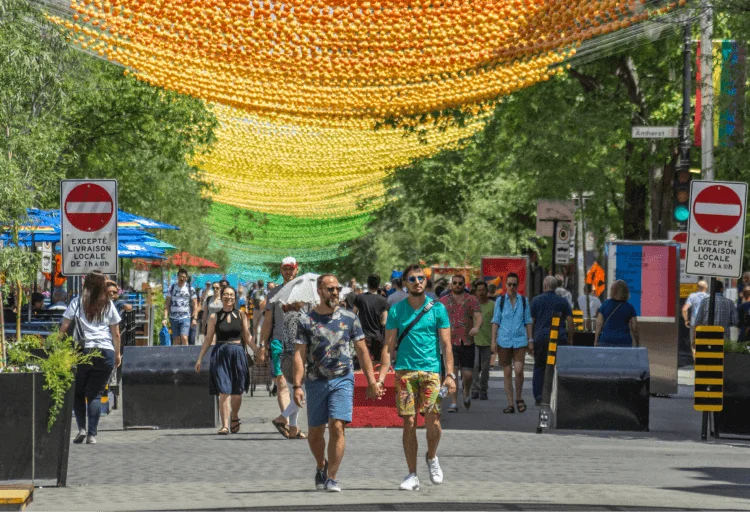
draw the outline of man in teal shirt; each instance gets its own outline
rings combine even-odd
[[[419,490],[419,480],[416,473],[418,447],[416,433],[417,422],[416,417],[417,412],[424,414],[427,433],[428,448],[426,460],[432,483],[438,486],[444,478],[438,461],[437,450],[442,431],[440,421],[440,344],[445,358],[446,376],[443,384],[451,394],[456,388],[450,333],[450,324],[447,311],[441,303],[434,301],[425,295],[426,277],[421,267],[415,264],[409,266],[403,273],[402,277],[410,296],[391,306],[386,325],[385,345],[382,352],[379,382],[383,386],[390,366],[391,355],[399,345],[395,367],[396,403],[399,416],[403,418],[403,444],[409,473],[400,485],[400,490]]]

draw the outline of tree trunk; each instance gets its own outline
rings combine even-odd
[[[625,179],[625,197],[623,217],[623,235],[625,240],[645,240],[647,237],[646,222],[646,199],[648,195],[648,187],[643,181],[629,174]]]
[[[660,169],[661,173],[656,175],[656,179],[653,180],[651,192],[651,216],[653,220],[653,238],[659,240],[667,240],[667,233],[671,228],[673,223],[672,214],[673,201],[672,192],[673,183],[678,157],[677,149],[675,146],[672,156],[668,162]]]
[[[20,280],[16,280],[16,307],[17,311],[16,320],[16,342],[20,341],[21,337],[21,322],[23,311],[22,312],[23,300],[23,295],[22,284]]]

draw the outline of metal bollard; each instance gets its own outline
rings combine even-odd
[[[559,313],[553,317],[550,332],[547,359],[547,364],[545,368],[545,374],[539,419],[537,429],[537,433],[542,433],[544,428],[550,428],[551,409],[550,405],[556,360],[557,347],[561,318]]]

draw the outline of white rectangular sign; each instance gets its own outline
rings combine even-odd
[[[51,273],[53,268],[52,257],[52,246],[51,242],[43,242],[41,246],[42,259],[41,260],[41,272],[46,273]]]
[[[744,249],[745,217],[747,198],[747,183],[737,182],[724,182],[693,180],[691,184],[690,205],[690,216],[688,222],[688,236],[685,273],[692,275],[735,278],[741,277]]]
[[[679,138],[679,132],[678,127],[664,126],[636,126],[632,128],[632,138],[660,139],[665,138]]]
[[[118,195],[116,180],[62,180],[60,201],[62,268],[63,275],[84,275],[93,270],[99,270],[106,274],[116,274],[118,270],[117,245],[118,241],[117,230]]]

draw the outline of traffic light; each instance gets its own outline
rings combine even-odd
[[[692,177],[689,169],[683,168],[675,172],[673,191],[673,217],[678,223],[683,224],[689,220],[690,209],[689,201],[690,197],[690,184]]]

